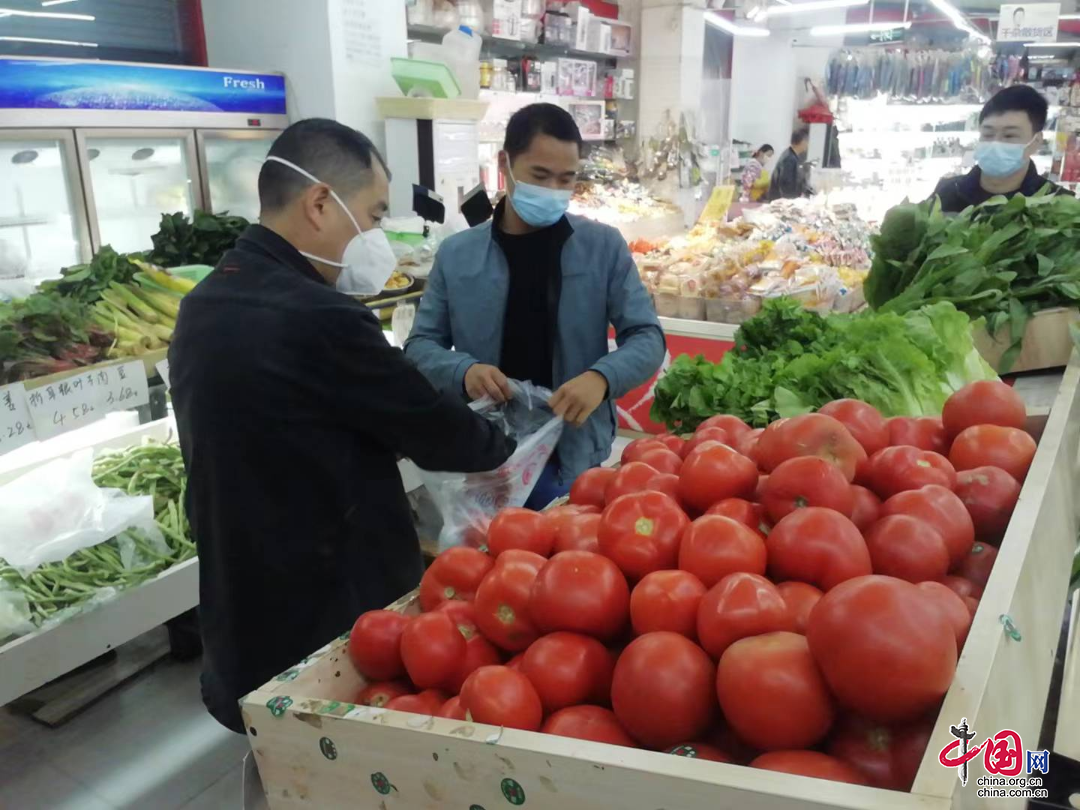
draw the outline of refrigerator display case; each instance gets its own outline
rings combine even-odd
[[[32,281],[58,276],[61,268],[86,261],[106,243],[121,252],[148,250],[163,214],[181,212],[190,217],[196,209],[230,213],[252,219],[258,215],[257,176],[275,136],[288,125],[283,74],[74,60],[21,59],[0,56],[0,277],[24,275]]]

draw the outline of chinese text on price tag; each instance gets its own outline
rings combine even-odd
[[[20,382],[9,386],[0,387],[0,455],[4,454],[35,440],[35,434],[27,407],[24,387]]]
[[[28,391],[26,398],[38,438],[43,440],[58,434],[82,427],[103,417],[109,412],[127,410],[146,404],[149,400],[146,374],[143,362],[138,360],[118,365],[92,368],[63,380]]]

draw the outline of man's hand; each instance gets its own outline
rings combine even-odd
[[[513,394],[506,377],[498,368],[494,366],[476,363],[467,370],[464,380],[466,392],[471,400],[477,400],[489,395],[496,403],[502,403],[512,398]]]
[[[606,398],[608,391],[608,384],[606,378],[598,372],[590,370],[569,381],[560,387],[549,401],[549,405],[557,416],[574,425],[580,427]]]

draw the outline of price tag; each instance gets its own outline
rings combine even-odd
[[[149,400],[147,380],[143,361],[138,360],[118,365],[90,368],[78,374],[27,392],[26,399],[38,439],[44,440],[61,433],[80,428],[104,417],[108,412],[126,410],[147,404]]]
[[[0,455],[14,450],[37,439],[26,403],[25,389],[22,383],[18,383],[0,388]]]
[[[164,359],[155,365],[155,367],[165,386],[167,391],[170,389],[169,368],[169,363],[168,359]]]

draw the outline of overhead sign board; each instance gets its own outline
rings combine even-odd
[[[1001,6],[997,30],[997,40],[1003,42],[1057,42],[1060,8],[1060,3],[1037,3],[1035,4],[1007,4]]]

